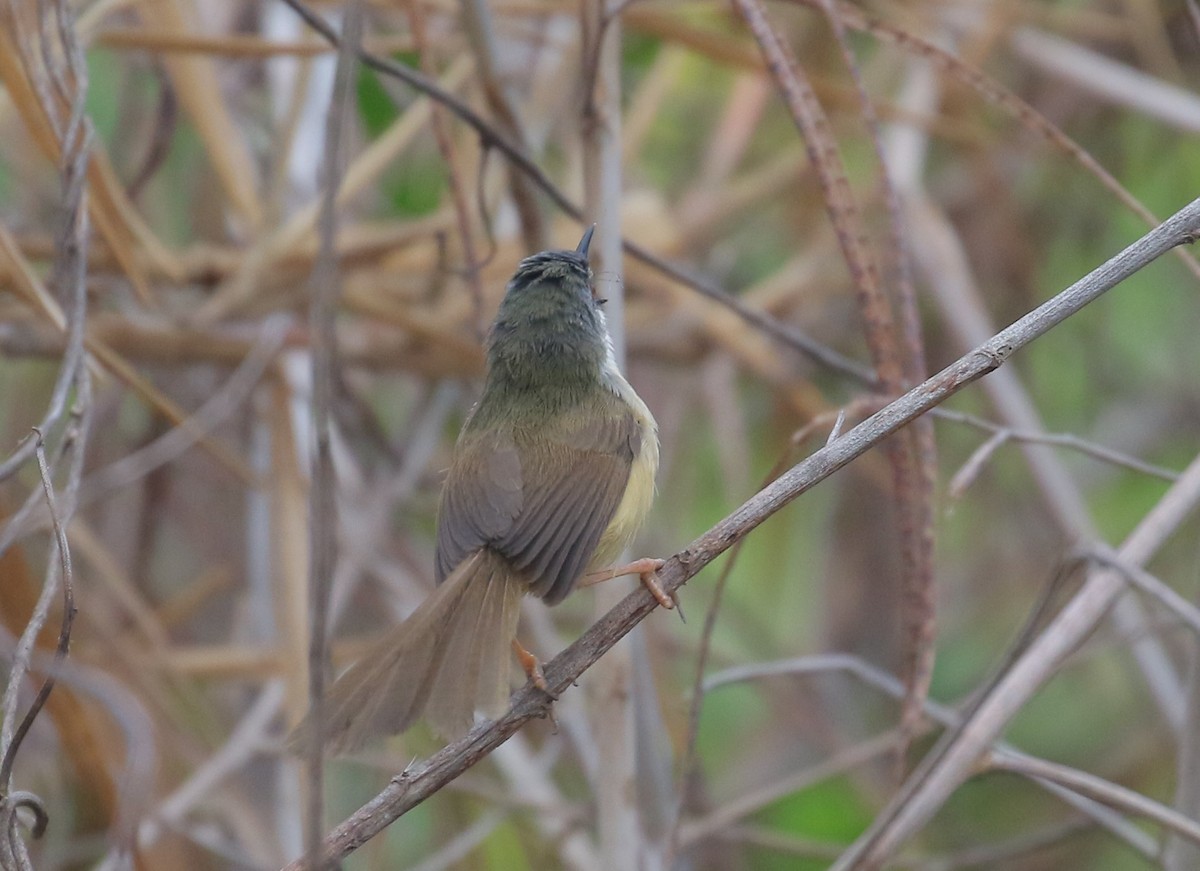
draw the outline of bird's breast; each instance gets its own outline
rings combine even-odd
[[[659,446],[656,422],[647,406],[614,366],[605,366],[603,379],[608,387],[631,408],[641,430],[639,450],[633,460],[624,494],[589,563],[588,572],[611,565],[638,532],[651,507],[656,489],[656,475],[659,462]]]

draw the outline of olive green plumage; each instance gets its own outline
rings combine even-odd
[[[478,547],[488,547],[505,557],[534,593],[552,604],[562,599],[585,568],[625,489],[633,460],[640,451],[641,431],[630,407],[608,388],[601,377],[608,354],[607,330],[589,284],[586,260],[570,251],[539,254],[524,261],[510,285],[488,340],[488,372],[483,395],[460,435],[453,465],[446,481],[439,513],[437,567],[439,581]]]
[[[510,282],[487,341],[487,373],[482,395],[460,433],[439,506],[435,569],[439,587],[416,611],[339,679],[330,691],[323,731],[326,744],[335,752],[350,750],[379,735],[402,731],[423,715],[443,737],[452,737],[470,728],[476,709],[491,717],[501,714],[508,699],[510,652],[523,595],[530,592],[553,605],[564,598],[584,573],[612,561],[637,529],[651,502],[658,457],[657,432],[652,416],[616,368],[600,300],[593,295],[587,259],[590,229],[576,251],[543,252],[523,260]]]

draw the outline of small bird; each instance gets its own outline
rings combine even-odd
[[[415,611],[332,685],[324,707],[322,742],[329,753],[350,752],[376,737],[402,732],[422,716],[443,738],[452,739],[471,728],[476,710],[493,719],[505,711],[509,697],[510,649],[516,651],[531,679],[545,688],[537,660],[515,641],[520,601],[528,592],[553,605],[564,599],[578,583],[590,583],[624,574],[638,574],[666,608],[673,604],[653,579],[661,560],[640,560],[625,567],[597,571],[617,557],[638,530],[653,501],[659,453],[657,426],[648,408],[618,370],[600,299],[593,292],[587,254],[594,225],[573,251],[545,251],[524,259],[511,280],[486,342],[487,370],[483,391],[461,430],[443,489],[438,514],[435,573],[438,587]],[[313,726],[308,718],[293,732],[289,743],[299,750]]]

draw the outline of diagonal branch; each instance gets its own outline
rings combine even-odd
[[[1124,573],[1108,568],[1091,572],[1076,594],[1066,603],[1043,632],[1035,638],[992,684],[961,728],[943,737],[866,831],[832,867],[838,871],[877,868],[929,820],[956,789],[975,772],[979,760],[986,747],[1108,613],[1127,586]],[[1140,565],[1150,558],[1200,503],[1200,459],[1199,455],[1127,538],[1118,552],[1121,563]]]
[[[925,375],[925,364],[907,260],[902,249],[898,202],[888,177],[871,104],[863,88],[839,18],[831,0],[823,4],[859,93],[860,110],[866,121],[880,162],[892,224],[896,264],[896,293],[900,328],[869,246],[862,215],[854,198],[830,123],[802,66],[769,20],[762,0],[734,0],[734,4],[759,44],[767,66],[804,141],[809,160],[819,179],[827,210],[855,286],[857,302],[878,383],[886,395],[893,396]],[[900,567],[900,619],[903,641],[904,674],[908,693],[902,708],[897,757],[900,770],[932,681],[936,627],[933,554],[934,542],[933,499],[936,463],[932,423],[925,420],[900,437],[882,446],[891,469],[898,524]],[[902,356],[897,332],[904,334],[906,355]]]
[[[797,465],[667,561],[660,573],[660,583],[669,593],[679,588],[727,549],[790,502],[955,393],[1001,366],[1013,352],[1045,333],[1166,252],[1200,238],[1200,198],[1092,272]],[[385,789],[326,836],[325,847],[331,857],[340,858],[350,853],[493,751],[529,720],[548,715],[552,697],[529,685],[514,693],[511,710],[494,722],[480,723],[464,737],[392,779]],[[653,611],[658,601],[646,590],[641,588],[625,598],[544,668],[547,686],[554,696],[565,692],[596,660]],[[284,871],[301,871],[300,861],[289,864]]]

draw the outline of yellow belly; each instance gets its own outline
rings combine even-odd
[[[614,371],[610,375],[616,377],[609,383],[613,390],[632,407],[641,427],[641,442],[639,454],[634,458],[625,492],[589,563],[587,572],[609,566],[617,559],[639,530],[652,505],[656,489],[656,474],[659,461],[659,447],[656,423],[648,408],[624,378]]]

